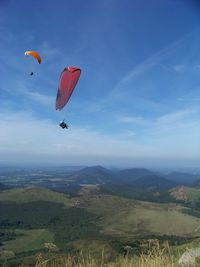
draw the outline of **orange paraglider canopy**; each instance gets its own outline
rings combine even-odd
[[[30,55],[34,57],[38,62],[40,65],[41,63],[41,58],[39,54],[35,51],[27,51],[26,50],[25,55]]]

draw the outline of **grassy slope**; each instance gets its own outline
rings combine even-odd
[[[29,187],[31,188],[20,188],[8,190],[4,191],[0,193],[0,202],[7,202],[5,201],[20,203],[26,203],[34,201],[47,201],[64,204],[67,208],[68,207],[72,205],[72,201],[68,198],[68,196],[62,193],[55,192],[51,190],[47,189],[34,187]]]
[[[50,190],[41,188],[19,188],[17,189],[13,189],[0,192],[0,204],[7,202],[12,202],[20,204],[21,203],[28,203],[38,201],[47,201],[60,204],[64,204],[66,207],[70,207],[72,205],[72,201],[65,194],[54,192]],[[27,251],[44,248],[44,242],[53,242],[53,233],[46,229],[34,229],[32,230],[14,230],[19,234],[21,233],[25,235],[16,238],[18,239],[5,242],[3,248],[7,250],[11,250],[15,252],[15,253]]]
[[[187,187],[187,197],[189,202],[194,203],[199,199],[200,199],[200,188],[197,188]]]
[[[188,234],[198,236],[200,233],[200,231],[195,231],[200,224],[200,219],[189,215],[183,214],[181,211],[181,206],[174,204],[160,204],[130,200],[125,199],[118,197],[109,196],[105,196],[97,197],[94,196],[89,198],[85,198],[85,205],[89,211],[96,214],[100,216],[100,220],[99,223],[102,227],[104,232],[108,234],[116,235],[121,236],[132,237],[139,233],[144,234],[148,233],[159,234],[178,235],[183,236]]]
[[[46,229],[35,229],[33,230],[15,230],[16,233],[20,235],[16,240],[11,240],[4,243],[3,248],[4,249],[14,251],[15,253],[24,252],[32,250],[35,250],[44,248],[44,243],[47,242],[53,242],[53,233],[52,233]]]
[[[58,256],[54,258],[50,259],[46,258],[45,256],[41,256],[38,260],[35,266],[52,267],[66,266],[71,267],[77,266],[78,267],[100,267],[98,266],[105,267],[165,267],[179,267],[178,260],[181,255],[174,255],[169,246],[161,247],[160,248],[159,243],[157,246],[147,252],[147,254],[142,254],[138,256],[134,255],[122,256],[117,255],[114,259],[110,260],[106,258],[106,256],[102,250],[99,251],[99,257],[98,257],[92,253],[82,253],[75,258],[70,255],[64,255],[60,257]],[[199,266],[198,264],[194,266]]]
[[[189,235],[200,236],[200,219],[180,212],[182,207],[176,204],[158,204],[154,203],[137,201],[120,197],[105,195],[86,195],[78,198],[82,207],[86,208],[91,213],[98,215],[99,221],[96,223],[101,226],[104,233],[118,237],[128,239],[135,237],[139,234],[156,234],[181,235],[179,236]],[[29,188],[27,189],[18,189],[10,190],[0,193],[0,202],[11,201],[19,203],[26,203],[34,201],[49,201],[59,203],[63,203],[67,206],[71,206],[77,198],[69,199],[66,195],[46,189],[34,188]],[[7,241],[6,246],[10,245],[10,250],[16,251],[17,246],[19,246],[20,251],[23,251],[42,247],[44,242],[52,242],[52,234],[46,230],[36,229],[38,230],[30,230],[30,232],[26,232],[28,236],[20,237],[13,241]]]
[[[137,201],[109,195],[86,195],[79,198],[81,205],[87,209],[88,211],[97,215],[101,218],[98,223],[102,228],[104,233],[127,237],[132,237],[136,234],[154,233],[155,234],[182,235],[188,235],[186,234],[196,235],[200,235],[200,219],[183,213],[181,211],[181,206],[174,204],[162,204]],[[5,191],[0,193],[0,202],[11,201],[19,203],[26,203],[34,201],[49,201],[57,203],[62,203],[69,208],[75,201],[74,199],[70,199],[64,194],[45,189],[37,188],[24,188],[22,189],[14,189]],[[198,228],[198,232],[194,230]]]

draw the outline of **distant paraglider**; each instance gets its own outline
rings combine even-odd
[[[27,56],[31,55],[40,65],[42,61],[40,56],[38,52],[34,51],[26,51],[25,54]],[[31,72],[30,75],[31,76],[35,73]]]
[[[56,110],[60,111],[67,103],[69,100],[72,94],[79,79],[81,73],[81,69],[76,67],[66,67],[62,72],[60,76],[59,84],[57,93],[56,102]],[[64,121],[59,124],[64,130],[64,128],[68,128],[68,126]],[[66,125],[67,127],[64,126]]]
[[[26,51],[25,54],[26,56],[29,55],[33,56],[38,63],[41,64],[41,60],[42,61],[40,56],[39,53],[38,53],[35,51]]]

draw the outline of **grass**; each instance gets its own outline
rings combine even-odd
[[[187,187],[187,195],[188,201],[192,203],[196,203],[199,199],[200,195],[200,188],[195,188]]]
[[[13,253],[18,253],[23,252],[41,249],[45,248],[44,247],[44,243],[47,242],[53,242],[54,238],[53,233],[46,229],[36,229],[32,230],[15,230],[15,233],[19,235],[16,240],[12,240],[8,241],[5,242],[2,248],[6,250],[9,250],[15,252]]]
[[[103,240],[81,240],[73,242],[70,244],[74,251],[81,251],[84,255],[88,255],[88,250],[96,259],[100,257],[101,259],[101,255],[99,255],[100,250],[101,251],[104,251],[104,259],[108,260],[109,259],[115,257],[116,257],[117,253],[118,253],[107,241]]]
[[[102,228],[104,233],[117,236],[133,237],[137,234],[155,234],[184,236],[188,235],[195,236],[200,236],[200,218],[181,213],[182,206],[175,204],[166,204],[146,202],[131,200],[113,196],[92,196],[88,198],[85,198],[85,206],[88,211],[96,214],[101,218],[98,223]]]
[[[173,261],[170,257],[169,249],[165,248],[164,250],[160,248],[148,255],[134,256],[125,258],[119,256],[113,261],[107,261],[108,255],[112,249],[108,243],[101,240],[89,240],[83,241],[84,237],[80,236],[79,232],[83,231],[88,235],[89,228],[86,221],[80,218],[89,218],[87,214],[82,214],[84,208],[91,213],[97,215],[98,221],[94,221],[101,227],[103,233],[108,235],[109,239],[111,235],[118,240],[118,237],[128,240],[134,240],[139,235],[158,234],[162,235],[193,236],[200,236],[200,219],[190,215],[181,213],[182,206],[175,204],[164,204],[138,201],[110,195],[85,195],[75,198],[70,199],[64,194],[55,192],[47,189],[35,188],[25,188],[21,189],[14,189],[5,191],[0,193],[0,205],[6,202],[19,204],[21,209],[24,204],[34,204],[38,201],[49,201],[51,207],[53,202],[59,204],[65,204],[66,207],[70,207],[78,198],[81,208],[73,210],[72,222],[66,223],[69,218],[69,209],[63,209],[67,212],[66,217],[63,217],[63,224],[54,229],[59,233],[59,238],[64,237],[63,242],[68,243],[70,236],[74,236],[74,231],[80,240],[70,242],[74,249],[79,251],[83,249],[83,254],[76,258],[72,255],[66,256],[57,256],[54,258],[45,258],[44,255],[39,258],[36,266],[53,266],[102,267],[127,267],[133,267],[137,266],[142,267],[173,266],[176,257],[173,256]],[[16,240],[12,240],[4,242],[3,249],[17,253],[40,249],[44,248],[44,243],[49,242],[55,242],[55,235],[46,229],[39,229],[35,230],[17,230],[18,235],[22,232],[23,236],[18,236]],[[103,260],[97,255],[100,250],[101,252],[104,246]],[[94,254],[86,254],[88,249]],[[80,223],[80,227],[76,229],[77,223]],[[56,215],[50,210],[50,215]],[[97,239],[96,234],[91,238]],[[6,210],[5,214],[8,214],[8,210]],[[36,219],[41,218],[39,215]],[[92,216],[90,221],[93,222]],[[68,231],[68,235],[64,234]],[[42,225],[37,228],[42,228]]]
[[[91,255],[93,254],[87,253],[85,254],[81,253],[77,256],[68,255],[60,257],[56,257],[52,259],[47,258],[41,255],[38,256],[37,261],[35,267],[174,267],[178,266],[176,257],[174,257],[168,245],[162,249],[159,244],[151,250],[149,250],[147,254],[141,254],[140,256],[128,255],[124,257],[123,256],[119,256],[112,261],[106,261],[104,255],[104,249],[102,252],[100,258],[96,258]]]
[[[14,263],[14,265],[9,265],[10,261],[7,262],[5,261],[4,267],[16,266],[21,267],[26,267],[30,266],[39,267],[180,267],[178,261],[183,253],[188,250],[185,248],[178,251],[178,247],[176,247],[176,254],[173,247],[170,247],[168,243],[161,245],[158,241],[152,246],[148,245],[148,250],[144,253],[141,252],[139,256],[132,253],[131,248],[128,250],[126,255],[115,255],[115,257],[109,258],[106,255],[106,250],[103,248],[98,251],[98,255],[93,253],[88,246],[87,250],[74,254],[70,254],[42,253],[37,254],[34,258],[27,257],[26,259]],[[200,266],[199,256],[198,258],[193,258],[196,264],[191,266],[195,267]],[[188,265],[184,265],[189,267]]]
[[[63,204],[67,207],[73,206],[76,199],[79,199],[80,205],[90,212],[96,215],[100,218],[96,223],[102,228],[102,232],[109,235],[128,237],[132,238],[139,234],[160,234],[184,236],[187,235],[196,236],[200,236],[200,218],[195,217],[181,212],[182,207],[180,205],[167,203],[167,204],[137,201],[132,199],[126,199],[122,197],[107,195],[92,195],[69,199],[65,194],[52,191],[52,190],[40,188],[21,188],[9,190],[0,193],[0,202],[29,203],[35,201],[48,201]]]
[[[43,188],[35,187],[31,187],[29,188],[20,188],[8,190],[4,191],[0,193],[0,202],[6,202],[4,201],[19,203],[26,203],[36,201],[47,201],[64,204],[67,208],[68,207],[72,205],[72,201],[70,200],[66,194],[55,192],[51,190]]]

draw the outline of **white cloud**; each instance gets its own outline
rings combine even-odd
[[[149,120],[144,118],[141,116],[130,116],[120,115],[118,119],[120,122],[130,124],[135,124],[143,126],[147,126],[153,122]]]
[[[25,160],[32,155],[32,161],[38,161],[46,159],[54,159],[57,163],[61,161],[63,162],[79,159],[83,161],[85,157],[93,161],[95,157],[99,157],[102,159],[108,157],[120,158],[127,157],[131,157],[134,155],[151,155],[152,151],[150,147],[141,147],[141,146],[127,141],[119,137],[114,138],[89,129],[73,126],[68,131],[62,130],[59,126],[48,120],[39,120],[27,113],[21,112],[22,113],[8,114],[0,114],[0,126],[1,130],[0,135],[0,158],[3,158],[8,161],[12,159],[24,161]]]
[[[161,63],[158,65],[163,68],[165,70],[169,72],[182,73],[189,72],[187,71],[192,69],[190,68],[189,70],[188,64],[183,64],[169,65],[168,63],[168,65]]]
[[[18,96],[21,95],[21,97],[25,98],[30,101],[30,100],[38,103],[43,106],[54,106],[55,102],[55,94],[54,96],[43,94],[42,93],[35,90],[35,91],[30,87],[35,87],[35,85],[33,85],[31,86],[30,83],[17,79],[14,81],[10,81],[10,84],[9,81],[7,87],[3,87],[3,89],[1,89],[10,95],[14,96]],[[14,90],[13,91],[13,86],[16,89]]]
[[[55,123],[49,120],[40,120],[27,112],[0,114],[0,159],[4,162],[36,162],[47,163],[52,162],[55,164],[94,164],[101,162],[102,164],[120,162],[124,162],[129,163],[138,159],[154,159],[175,158],[179,160],[189,158],[200,158],[200,141],[199,137],[200,129],[200,121],[195,119],[191,119],[194,114],[198,114],[198,111],[185,110],[187,111],[180,111],[165,115],[153,121],[146,121],[139,136],[136,130],[126,130],[122,133],[115,136],[101,133],[91,128],[75,126],[71,125],[68,131],[63,130]],[[129,122],[132,123],[130,117]]]
[[[197,113],[199,113],[199,110],[194,108],[187,109],[181,110],[180,110],[166,114],[161,116],[156,119],[156,123],[161,124],[169,124],[176,123],[183,120],[187,119],[189,117],[190,120],[191,118],[191,116]]]
[[[28,97],[34,101],[35,101],[41,104],[41,105],[48,106],[53,106],[55,101],[55,97],[52,96],[48,96],[37,92],[30,92],[26,91],[26,93],[25,93]]]
[[[200,65],[198,64],[191,63],[186,60],[186,62],[181,64],[169,65],[161,63],[158,65],[160,66],[165,70],[169,72],[180,73],[180,74],[183,73],[190,73],[199,72],[200,70]]]
[[[141,144],[153,147],[155,150],[152,156],[165,157],[172,158],[200,158],[200,140],[199,136],[200,130],[200,110],[198,107],[188,108],[189,109],[178,110],[158,117],[153,119],[151,118],[124,116],[119,117],[119,122],[126,123],[129,130],[131,129],[135,132],[134,139],[137,144]]]

